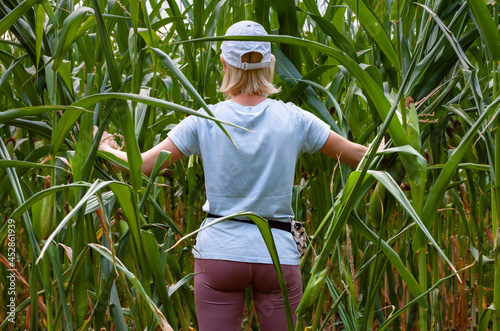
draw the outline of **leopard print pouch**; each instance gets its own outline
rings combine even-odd
[[[302,258],[305,254],[307,250],[307,241],[305,229],[302,223],[294,220],[291,221],[292,228],[291,232],[294,240],[297,245],[297,248],[299,252]]]

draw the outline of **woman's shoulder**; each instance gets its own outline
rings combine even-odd
[[[273,107],[277,108],[281,108],[284,113],[285,111],[287,115],[291,116],[300,117],[301,117],[307,112],[292,102],[287,102],[280,100],[274,100],[273,98],[273,104],[272,102]]]
[[[229,107],[231,107],[231,102],[228,100],[222,100],[218,102],[213,104],[207,104],[207,107],[209,111],[215,114],[215,113],[223,111]],[[207,110],[203,108],[200,109],[200,110],[207,114],[208,114]]]
[[[213,114],[215,109],[216,109],[216,105],[210,104],[206,104],[207,108],[203,107],[201,107],[195,111],[198,113],[205,116],[211,116],[210,112],[211,113]],[[206,120],[204,119],[206,118],[197,116],[194,114],[190,114],[185,118],[190,118],[200,120]]]

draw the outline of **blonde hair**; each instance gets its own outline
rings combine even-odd
[[[244,70],[225,63],[225,71],[220,91],[227,97],[239,95],[251,95],[255,94],[262,95],[270,95],[280,92],[281,89],[274,86],[273,82],[275,59],[273,55],[271,55],[271,65],[268,67],[250,70]],[[262,59],[262,54],[255,52],[250,52],[242,55],[242,62],[257,63]]]

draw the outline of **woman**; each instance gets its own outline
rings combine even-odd
[[[294,215],[291,206],[295,165],[300,153],[312,153],[319,151],[351,166],[357,166],[368,148],[349,141],[330,130],[329,126],[310,113],[302,110],[291,103],[287,104],[265,97],[280,91],[272,83],[274,71],[274,58],[269,42],[223,41],[221,60],[225,72],[220,90],[230,99],[209,107],[216,117],[249,129],[248,131],[228,126],[227,130],[238,146],[234,145],[213,121],[194,116],[187,117],[168,134],[168,138],[152,149],[142,154],[143,161],[142,172],[150,174],[160,150],[171,151],[171,164],[184,156],[195,154],[201,157],[204,166],[207,201],[203,208],[209,215],[203,226],[220,216],[225,216],[242,211],[251,211],[277,224],[272,230],[287,287],[292,313],[296,310],[302,295],[302,284],[299,266],[300,255],[290,232],[290,222]],[[286,317],[279,285],[271,259],[257,226],[236,220],[228,220],[207,228],[199,233],[193,253],[195,257],[195,272],[200,274],[195,277],[195,300],[200,330],[241,330],[246,287],[250,286],[261,330],[287,330]],[[263,27],[255,22],[241,21],[228,28],[226,35],[268,35]],[[109,142],[104,142],[100,148],[126,160],[126,153],[115,150]]]

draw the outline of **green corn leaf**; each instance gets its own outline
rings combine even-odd
[[[414,103],[410,103],[410,108],[407,112],[407,126],[406,126],[408,138],[410,144],[415,150],[419,151],[421,148],[421,139],[419,123],[418,116]]]
[[[498,19],[496,19],[491,15],[486,3],[480,0],[468,0],[467,3],[475,19],[475,23],[479,29],[484,39],[490,55],[492,60],[498,65],[500,62],[500,33],[498,29]]]
[[[113,283],[111,291],[111,295],[109,303],[110,311],[110,316],[114,326],[118,329],[123,330],[127,329],[127,325],[123,311],[124,310],[121,305],[119,296],[116,287],[116,283]]]
[[[437,14],[430,9],[430,8],[425,5],[417,3],[417,5],[422,7],[433,17],[434,21],[438,24],[445,36],[448,40],[455,51],[455,52],[458,57],[463,69],[470,69],[473,67],[470,62],[459,43],[453,34],[437,15]]]
[[[205,10],[204,1],[202,0],[193,0],[193,29],[192,34],[193,38],[195,38],[202,37],[203,33],[203,28],[205,24]]]
[[[0,89],[4,83],[8,78],[10,74],[19,63],[23,63],[22,62],[28,55],[26,54],[24,55],[12,62],[8,69],[4,72],[0,78]],[[1,115],[4,112],[0,113],[0,114]]]
[[[1,112],[0,113],[0,124],[6,123],[13,120],[28,116],[61,110],[69,110],[79,112],[80,115],[86,109],[76,106],[69,106],[57,105],[53,106],[49,105],[44,105],[42,106],[36,106],[19,108],[15,109],[11,109]]]
[[[165,212],[155,200],[150,199],[149,202],[152,206],[154,210],[158,213],[159,217],[172,229],[179,235],[182,237],[184,234],[177,226],[174,222]]]
[[[388,155],[394,153],[398,153],[410,155],[415,156],[420,167],[421,171],[426,171],[427,167],[427,160],[416,150],[412,147],[412,146],[408,145],[407,146],[403,146],[390,148],[387,148],[381,151],[377,151],[377,155]]]
[[[461,142],[444,166],[438,177],[431,188],[422,212],[422,219],[424,223],[424,226],[428,228],[435,220],[437,210],[442,202],[442,198],[447,189],[451,179],[459,165],[463,157],[473,142],[475,136],[478,132],[486,119],[497,116],[500,111],[500,96],[489,105],[485,111],[476,121],[463,137]],[[417,232],[415,236],[412,248],[417,252],[425,245],[425,237],[422,232]]]
[[[168,160],[166,159],[170,160],[171,153],[168,151],[160,151],[160,152],[156,160],[147,185],[142,199],[139,205],[139,210],[142,210],[143,207],[145,202],[146,201],[154,181],[162,167],[165,163]]]
[[[138,31],[141,36],[149,47],[157,47],[160,41],[160,37],[154,32],[151,29],[139,28]]]
[[[83,181],[90,177],[87,174],[83,173],[85,160],[91,152],[93,139],[93,114],[88,112],[84,112],[81,117],[79,128],[78,139],[72,159],[72,169],[73,175],[76,181]],[[69,131],[72,127],[62,125],[60,120],[55,131],[53,131],[55,136],[58,134],[60,127],[62,131]],[[57,138],[62,139],[62,134],[59,134]],[[69,121],[64,121],[64,124],[68,124]],[[61,140],[56,141],[53,137],[53,141],[57,142]],[[52,144],[52,146],[56,146],[56,144]]]
[[[467,169],[481,171],[487,172],[491,171],[491,169],[490,165],[484,164],[464,163],[460,163],[457,167],[457,169]],[[428,167],[428,170],[442,169],[446,165],[442,164],[435,164],[433,165]]]
[[[140,1],[141,9],[142,14],[143,12],[143,18],[144,24],[147,30],[148,37],[147,37],[150,41],[150,45],[154,46],[152,47],[157,47],[160,40],[156,33],[152,30],[149,16],[147,7],[144,1]],[[144,34],[143,37],[144,39]]]
[[[100,151],[98,151],[96,155],[111,163],[113,163],[123,168],[127,171],[130,169],[129,163],[128,162],[123,160],[108,152]],[[148,180],[148,179],[144,174],[142,178],[142,179],[146,181]]]
[[[181,21],[185,19],[187,17],[180,16],[182,17],[170,17],[164,18],[155,22],[151,24],[151,28],[155,31],[171,23],[173,23],[177,21]]]
[[[350,223],[356,231],[362,235],[368,240],[374,243],[379,243],[379,247],[384,253],[390,261],[392,265],[398,272],[399,276],[403,279],[405,283],[408,287],[413,296],[417,297],[421,295],[422,291],[417,281],[412,274],[405,265],[397,253],[383,240],[378,236],[369,228],[365,224],[361,222],[355,217],[350,217],[351,222]],[[427,302],[423,297],[419,302],[423,307],[427,307]]]
[[[190,44],[185,50],[184,53],[187,62],[192,72],[192,77],[198,77],[198,64],[193,54],[193,51]],[[174,23],[175,29],[178,33],[181,40],[188,40],[189,38],[183,21],[177,20]],[[179,6],[178,7],[177,1],[171,0],[167,0],[171,13],[170,17],[180,17],[185,16],[180,13]]]
[[[255,2],[255,7],[256,21],[262,25],[266,31],[270,31],[269,14],[270,10],[270,6],[271,0],[258,0],[256,1]]]
[[[190,108],[160,99],[151,97],[128,93],[111,93],[94,94],[83,98],[73,103],[72,107],[77,107],[84,110],[89,108],[93,105],[103,100],[112,99],[130,100],[130,101],[143,103],[147,105],[164,109],[168,109],[183,113],[213,120],[217,122],[239,128],[240,129],[249,131],[247,129],[225,121],[220,120],[215,117],[203,114]],[[2,113],[0,113],[0,123],[2,123]]]
[[[393,22],[398,22],[401,18],[402,17],[406,17],[402,15],[403,13],[408,7],[411,3],[411,0],[396,0],[392,2],[392,6],[390,14],[390,20]]]
[[[314,81],[320,78],[321,74],[322,75],[330,69],[337,67],[333,65],[324,65],[322,66],[316,67],[312,70],[305,74],[302,78],[304,80]],[[288,102],[292,102],[292,103],[296,102],[307,88],[307,84],[299,83],[294,86],[290,91],[289,94],[285,99]]]
[[[168,287],[168,292],[169,296],[173,295],[176,291],[184,285],[186,284],[197,275],[201,273],[190,273],[176,283]]]
[[[298,20],[296,6],[294,0],[271,0],[271,4],[275,10],[278,18],[279,26],[279,34],[292,36],[296,37],[300,37],[300,33]],[[300,53],[300,49],[285,44],[281,44],[280,49],[291,62],[294,66],[300,72],[302,64],[302,58]]]
[[[48,0],[41,0],[40,2],[44,9],[52,25],[56,27],[59,27],[59,25],[52,9],[52,7]]]
[[[64,324],[64,329],[69,330],[73,330],[72,323],[69,311],[66,297],[65,284],[63,280],[62,274],[62,270],[61,259],[58,250],[56,249],[56,245],[50,245],[48,252],[53,269],[56,276],[57,286],[58,291],[60,295],[61,305],[65,323]]]
[[[338,130],[342,131],[341,127],[345,130],[344,122],[344,118],[342,109],[338,103],[336,99],[331,93],[329,93],[331,92],[321,85],[309,80],[300,79],[299,81],[314,87],[322,91],[328,96],[335,107],[336,109],[336,114],[338,115],[339,119],[339,124],[341,125]],[[346,132],[342,132],[344,137],[346,137]]]
[[[100,37],[106,61],[108,72],[109,70],[109,79],[110,79],[113,91],[118,92],[121,86],[121,76],[119,72],[118,67],[113,51],[111,44],[110,37],[103,18],[102,13],[99,2],[96,0],[92,0],[94,14],[95,14],[99,36]]]
[[[357,186],[361,187],[363,183],[368,183],[367,191],[369,186],[373,183],[369,183],[366,177],[361,178],[361,172],[355,171],[350,173],[347,181],[341,193],[337,199],[338,202],[335,206],[335,211],[334,216],[328,228],[324,237],[325,238],[325,242],[320,253],[317,258],[311,271],[311,274],[317,274],[324,266],[328,257],[333,250],[333,247],[341,231],[347,222],[347,218],[351,206],[355,204],[355,200],[359,200],[362,193],[365,191],[359,187],[355,194],[354,188]]]
[[[146,256],[151,267],[152,273],[155,280],[155,287],[158,292],[164,306],[163,310],[166,316],[169,323],[175,325],[175,318],[169,293],[167,287],[167,283],[165,277],[164,272],[161,267],[162,265],[159,252],[160,248],[153,234],[147,231],[141,231]]]
[[[110,182],[109,186],[115,195],[118,202],[122,209],[124,216],[125,214],[134,245],[135,253],[140,262],[141,265],[145,263],[143,252],[144,252],[142,243],[140,230],[141,228],[141,221],[138,209],[137,195],[133,191],[132,187],[126,184],[118,182]]]
[[[340,134],[340,130],[316,93],[310,86],[304,90],[304,101],[312,113],[320,118],[329,125],[336,132]],[[301,79],[302,77],[298,71],[288,58],[286,58],[282,52],[275,48],[276,62],[276,71],[283,81],[291,81],[295,85],[299,85],[294,81]],[[294,89],[292,88],[292,93]]]
[[[20,181],[14,168],[6,168],[7,176],[11,183],[11,186],[13,191],[13,195],[17,201],[17,205],[22,205],[26,202]],[[31,225],[32,223],[28,214],[26,213],[22,213],[18,216],[23,218],[24,226],[26,231],[27,231],[30,243],[32,246],[32,250],[33,256],[37,257],[40,251],[38,241],[34,233],[33,228]],[[4,142],[0,138],[0,160],[11,160]],[[6,231],[1,233],[7,235]],[[5,239],[4,237],[2,243]]]
[[[328,313],[325,316],[325,318],[319,330],[325,330],[327,326],[327,322],[331,320],[331,316],[337,311],[337,307],[341,306],[341,301],[344,296],[348,294],[347,290],[343,290],[335,299],[335,301],[329,309]],[[329,283],[327,279],[327,284],[331,283],[330,282]]]
[[[89,214],[99,209],[101,209],[101,206],[104,206],[115,203],[116,199],[112,191],[110,191],[94,196],[88,200],[85,210],[85,214]]]
[[[489,105],[488,109],[483,111],[484,104],[479,89],[479,83],[476,75],[470,62],[454,36],[435,13],[431,9],[424,5],[419,5],[429,12],[453,47],[460,61],[463,70],[466,76],[470,78],[471,89],[479,111],[481,115],[474,125],[462,139],[462,141],[448,161],[439,176],[430,192],[422,213],[422,218],[428,227],[432,223],[436,215],[436,210],[441,202],[438,197],[445,193],[450,179],[467,150],[475,133],[481,128],[486,118],[483,116],[487,113],[497,112],[496,108],[500,102],[498,97]],[[413,245],[413,250],[417,252],[425,245],[425,241],[422,231],[417,231]],[[489,157],[492,161],[495,157],[490,154],[493,152],[492,142],[488,132],[486,141]],[[435,197],[434,193],[439,195]]]
[[[355,171],[350,174],[338,203],[335,207],[336,211],[335,216],[331,225],[327,231],[325,243],[312,268],[311,274],[317,274],[325,264],[336,240],[337,240],[355,203],[361,199],[362,194],[366,193],[371,184],[366,178],[366,174],[368,167],[368,163],[373,160],[376,150],[374,146],[379,146],[382,140],[383,135],[390,126],[394,120],[395,111],[401,97],[405,86],[412,71],[408,72],[403,81],[402,86],[395,101],[385,119],[379,133],[358,167],[362,171]],[[414,178],[414,174],[418,169],[410,164],[412,158],[404,158],[404,154],[401,154],[402,160],[407,163],[407,168],[412,171],[411,178]],[[312,282],[308,282],[308,286],[313,286]]]
[[[0,159],[0,168],[8,168],[12,167],[25,168],[48,168],[59,169],[64,171],[68,171],[67,170],[61,167],[49,164],[43,164],[31,162],[24,161],[10,160],[6,160]]]
[[[5,31],[0,42],[0,210],[16,224],[16,240],[23,244],[16,256],[19,274],[30,284],[28,297],[15,304],[17,329],[98,329],[112,325],[121,330],[133,326],[142,329],[162,329],[148,300],[152,300],[174,330],[198,329],[192,286],[192,239],[167,252],[172,242],[197,228],[203,217],[203,170],[197,157],[186,159],[167,169],[172,175],[160,179],[138,173],[138,163],[130,164],[97,149],[99,142],[88,130],[95,125],[114,133],[133,132],[126,140],[146,150],[155,145],[188,114],[227,125],[199,108],[221,101],[220,41],[234,37],[220,37],[232,23],[248,18],[264,25],[276,56],[276,80],[284,91],[273,98],[297,104],[338,127],[345,137],[363,144],[386,136],[389,148],[377,153],[375,141],[356,172],[322,155],[301,155],[297,163],[292,205],[297,219],[307,217],[312,242],[300,264],[304,283],[317,279],[317,285],[305,288],[318,300],[304,300],[296,329],[324,330],[340,324],[349,330],[363,330],[378,324],[380,329],[432,329],[432,321],[442,321],[451,304],[439,299],[447,295],[456,275],[440,275],[439,262],[444,254],[465,261],[477,260],[472,268],[459,272],[472,280],[458,285],[473,299],[463,314],[478,330],[500,329],[500,320],[494,308],[500,305],[500,274],[497,232],[500,206],[497,181],[500,166],[499,109],[500,63],[498,3],[483,0],[419,2],[424,6],[406,0],[337,2],[262,0],[250,2],[219,0],[88,1],[4,0],[0,2],[0,28]],[[46,202],[55,207],[54,226],[67,222],[51,242],[39,242],[34,233]],[[97,179],[115,183],[114,177],[135,185],[110,184],[88,195],[84,195]],[[116,266],[115,255],[133,273],[148,298]],[[318,279],[329,259],[340,267],[323,280]],[[402,100],[411,95],[421,105],[406,112]],[[106,245],[111,263],[87,243]],[[135,173],[132,177],[107,168],[112,162]],[[0,243],[8,239],[8,223],[0,224]],[[167,65],[150,47],[160,49],[172,59]],[[42,191],[42,178],[50,174],[54,186]],[[398,199],[368,172],[375,170]],[[410,192],[402,192],[395,183],[409,182]],[[33,264],[44,246],[49,246],[39,264]],[[398,72],[389,54],[393,52],[401,68]],[[400,283],[405,285],[409,295],[400,296]],[[68,159],[71,167],[63,166],[56,158]],[[0,321],[0,329],[9,329],[9,321]],[[28,307],[34,313],[27,319],[22,316]],[[101,238],[103,224],[111,238]],[[346,244],[346,221],[352,231]],[[64,218],[76,207],[80,209],[68,220]],[[383,223],[367,220],[373,214]],[[413,252],[421,240],[423,249]],[[440,245],[440,252],[434,248],[433,240]],[[131,118],[121,119],[124,111]],[[6,303],[0,295],[0,307]],[[23,290],[18,286],[17,299]]]
[[[387,329],[395,319],[408,309],[412,305],[420,301],[427,295],[437,288],[444,282],[449,279],[470,268],[475,264],[472,264],[468,266],[447,276],[442,278],[436,282],[425,292],[416,297],[408,303],[403,307],[394,313],[380,326],[379,330],[383,331]]]
[[[72,101],[74,97],[73,85],[72,71],[71,73],[72,68],[71,64],[68,60],[63,60],[58,69],[58,74],[65,86],[68,91],[70,100],[71,99]]]
[[[117,102],[117,111],[120,121],[121,129],[127,148],[127,156],[130,166],[130,177],[132,185],[135,191],[139,191],[142,185],[141,178],[141,171],[142,159],[135,133],[132,117],[125,102],[121,100]],[[103,18],[98,0],[92,0],[96,18],[99,34],[103,47],[112,88],[113,92],[119,92],[122,86],[121,74],[118,67],[110,41],[110,37]],[[85,162],[84,173],[88,173],[90,169],[86,169],[92,165],[94,153],[90,153],[88,161]]]
[[[56,72],[62,62],[63,58],[67,53],[74,41],[75,36],[77,32],[81,26],[86,17],[88,13],[92,13],[95,11],[91,8],[82,6],[83,7],[79,7],[73,12],[64,20],[59,39],[60,39],[60,43],[57,44],[57,48],[53,60],[52,71]]]
[[[95,328],[101,328],[104,322],[106,309],[111,303],[110,302],[111,291],[113,290],[113,286],[115,283],[115,279],[116,275],[115,270],[107,270],[108,274],[104,276],[102,283],[102,289],[96,299],[96,303],[94,307],[93,318]],[[112,269],[108,267],[105,268],[104,265],[108,266],[111,264],[107,261],[101,261],[101,265],[103,266],[103,269]],[[84,325],[86,328],[90,326],[91,319],[88,319]]]
[[[122,272],[125,276],[134,286],[139,292],[150,308],[155,318],[162,330],[173,331],[173,330],[159,309],[152,300],[146,292],[143,287],[141,283],[134,273],[130,272],[122,262],[116,258],[114,259],[109,249],[101,245],[95,244],[90,243],[89,246],[109,261],[115,264],[116,268]]]
[[[306,312],[306,310],[316,302],[318,298],[319,293],[326,281],[326,279],[331,270],[330,268],[326,268],[316,275],[311,275],[311,279],[310,281],[311,285],[306,287],[304,291],[303,296],[298,307],[297,306],[296,314],[299,316],[303,316]]]
[[[478,330],[485,331],[489,330],[488,329],[488,326],[491,320],[492,313],[496,312],[494,305],[490,305],[490,306],[486,308],[486,309],[480,317]]]
[[[356,15],[360,22],[364,27],[366,32],[370,35],[380,48],[387,57],[396,70],[400,71],[401,69],[398,57],[389,37],[379,21],[366,6],[363,1],[351,0],[346,0],[345,2]]]
[[[18,5],[4,17],[0,21],[0,36],[4,34],[9,28],[19,20],[20,20],[22,16],[36,4],[40,0],[25,0]]]
[[[32,79],[32,75],[28,73],[26,69],[21,66],[17,65],[12,67],[12,72],[15,78],[13,88],[19,90],[19,92],[23,92],[19,96],[20,101],[25,105],[34,106],[42,105],[40,101],[33,85],[34,84],[24,84]],[[5,51],[0,49],[0,61],[7,65],[11,65],[12,61],[16,61],[16,57]],[[7,108],[3,105],[0,105],[1,109]]]
[[[139,25],[140,5],[140,1],[138,0],[131,0],[130,3],[130,10],[132,25],[132,27],[134,31],[134,33],[137,33]]]
[[[65,227],[72,217],[76,215],[81,208],[86,205],[87,201],[91,198],[91,196],[97,192],[101,189],[111,184],[111,181],[102,182],[98,180],[95,183],[91,184],[87,192],[73,209],[64,218],[58,225],[56,228],[46,240],[47,244],[43,246],[42,251],[41,249],[40,254],[35,262],[37,265],[50,245],[51,242],[60,231]],[[48,189],[41,192],[50,191]],[[122,185],[126,185],[127,184],[119,183]]]
[[[408,213],[416,223],[429,241],[430,241],[437,251],[440,256],[448,263],[451,269],[455,272],[456,270],[455,268],[444,252],[443,252],[426,227],[400,188],[397,184],[392,177],[391,177],[385,172],[370,170],[367,172],[375,178],[386,187],[388,193],[392,194],[401,205]]]
[[[65,111],[62,117],[59,119],[58,124],[52,132],[51,150],[51,154],[55,154],[59,151],[60,147],[69,133],[72,128],[74,127],[75,123],[81,116],[85,112],[85,108],[80,107],[71,106],[66,109],[71,111]],[[78,165],[83,167],[83,164]]]
[[[331,38],[333,43],[355,61],[358,62],[357,52],[347,39],[341,34],[333,24],[323,17],[315,14],[309,13],[309,16],[317,23],[321,30]]]
[[[52,132],[50,127],[44,122],[40,121],[33,121],[21,119],[16,119],[18,120],[13,120],[8,122],[9,125],[15,127],[24,128],[35,134],[40,135],[40,136],[45,138],[50,139],[51,137]]]

